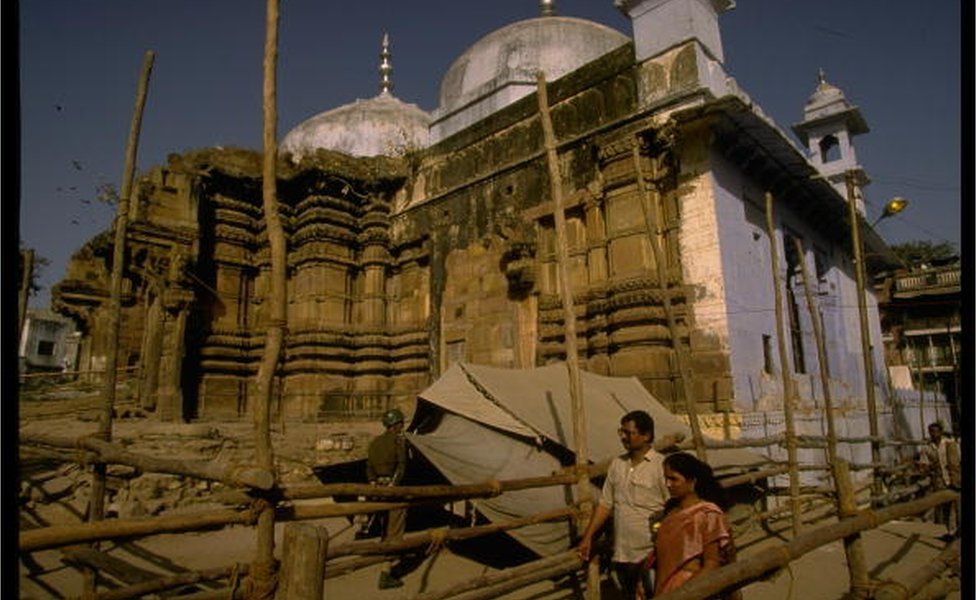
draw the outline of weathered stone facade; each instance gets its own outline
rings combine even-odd
[[[680,413],[686,406],[676,352],[686,353],[690,392],[711,433],[735,435],[760,422],[753,414],[782,407],[777,376],[762,350],[776,332],[771,304],[758,310],[745,299],[772,296],[767,233],[756,226],[755,206],[766,190],[778,196],[776,244],[799,230],[812,250],[825,249],[825,267],[846,295],[852,286],[844,200],[785,136],[748,101],[699,43],[692,38],[646,60],[636,61],[633,43],[620,47],[548,85],[566,207],[570,268],[582,365],[595,373],[636,377],[660,400]],[[557,292],[554,226],[537,99],[531,94],[429,147],[395,158],[356,158],[324,150],[295,162],[280,160],[278,194],[288,239],[288,336],[276,386],[277,410],[283,418],[311,418],[334,411],[369,413],[391,404],[406,405],[455,360],[518,368],[564,359],[562,312]],[[267,322],[268,252],[260,209],[260,154],[244,150],[209,149],[175,156],[141,181],[129,232],[123,356],[142,356],[141,397],[165,416],[191,418],[231,417],[246,414]],[[56,307],[88,323],[90,363],[97,361],[108,268],[103,242],[98,251],[78,255],[55,294]],[[834,381],[846,390],[858,386],[848,356],[858,341],[835,335]],[[794,348],[812,347],[812,335],[797,324]],[[816,407],[816,389],[801,386],[801,407]],[[844,333],[857,322],[847,314],[834,326]],[[664,264],[656,264],[651,239],[662,244]],[[676,325],[666,319],[664,298],[670,298]],[[885,245],[874,235],[867,244],[879,252]],[[856,393],[837,400],[859,406]]]

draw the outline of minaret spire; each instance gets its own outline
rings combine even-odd
[[[540,12],[542,17],[551,16],[555,16],[556,12],[555,5],[555,0],[540,0],[539,4],[540,6]]]
[[[821,67],[818,71],[818,86],[823,86],[827,84],[825,72],[823,68]]]
[[[379,88],[381,94],[390,94],[394,86],[391,78],[391,74],[393,70],[390,60],[391,56],[388,33],[384,32],[382,40],[382,47],[380,55],[381,61],[379,68],[380,78],[380,83]]]

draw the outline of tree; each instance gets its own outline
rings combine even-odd
[[[39,279],[43,272],[44,268],[50,265],[50,260],[40,255],[31,248],[27,247],[21,239],[19,243],[20,251],[20,258],[18,276],[18,280],[22,279],[26,254],[28,250],[33,252],[33,260],[29,277],[29,284],[28,293],[33,296],[44,287],[39,284]]]
[[[913,267],[959,256],[954,244],[945,241],[937,243],[927,240],[915,240],[891,246],[892,251],[908,266]]]

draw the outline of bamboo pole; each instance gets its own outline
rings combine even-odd
[[[833,464],[837,458],[837,438],[834,420],[834,410],[830,384],[824,334],[819,315],[818,305],[811,289],[810,280],[805,258],[805,253],[800,239],[796,237],[794,241],[796,251],[798,255],[807,307],[813,328],[819,365],[819,372],[823,392],[827,430],[826,451],[828,464]]]
[[[859,221],[855,200],[858,193],[854,170],[848,170],[845,174],[848,204],[848,212],[850,223],[857,291],[857,296],[862,352],[870,435],[876,438],[879,434],[879,430],[875,391],[875,382],[868,316],[866,305],[866,277]],[[871,463],[880,463],[880,449],[877,443],[871,442]],[[872,476],[874,482],[873,495],[880,495],[882,492],[880,479],[875,471]]]
[[[638,194],[645,225],[654,257],[659,287],[662,293],[662,302],[672,342],[676,365],[682,385],[682,391],[691,429],[696,455],[702,461],[707,461],[707,455],[697,411],[696,401],[693,396],[688,364],[685,358],[683,346],[680,341],[671,300],[671,291],[661,239],[663,234],[662,221],[659,210],[657,193],[648,194],[641,158],[639,142],[635,140],[632,152],[633,161],[636,174]]]
[[[790,375],[783,322],[781,281],[773,213],[773,195],[767,191],[765,195],[767,229],[770,247],[770,260],[774,293],[776,330],[783,383],[783,402],[785,426],[785,438],[789,464],[791,468],[789,476],[793,510],[793,524],[792,531],[794,536],[798,535],[801,524],[798,498],[799,478],[796,468],[797,462],[797,452],[793,404],[795,397],[792,378]]]
[[[94,453],[96,457],[86,456],[85,461],[93,460],[103,463],[121,464],[134,467],[143,472],[163,473],[191,477],[220,482],[234,486],[243,486],[266,490],[272,489],[274,482],[274,477],[270,472],[255,468],[240,468],[217,464],[211,461],[172,459],[138,454],[126,451],[121,447],[94,437],[83,437],[75,439],[69,439],[43,434],[23,434],[20,440],[20,444],[35,444],[60,448],[81,449]]]
[[[35,252],[31,249],[22,249],[19,253],[21,269],[21,279],[19,285],[18,318],[17,339],[19,344],[23,331],[31,286],[31,282],[33,278],[35,258]]]
[[[537,74],[537,97],[539,109],[539,116],[543,131],[555,226],[557,267],[564,318],[564,332],[570,396],[573,412],[573,421],[577,475],[577,499],[582,503],[579,526],[581,532],[592,511],[590,485],[586,470],[588,461],[586,421],[577,345],[575,304],[573,299],[568,264],[568,246],[566,237],[561,178],[559,170],[555,136],[550,115],[545,75],[540,70]],[[599,564],[591,560],[588,570],[588,594],[592,600],[599,600]]]
[[[281,600],[321,600],[323,595],[326,555],[329,539],[328,532],[324,527],[298,523],[290,523],[285,526],[282,552],[284,559],[280,578],[282,582],[274,598]]]
[[[277,155],[276,130],[277,121],[276,82],[279,8],[277,0],[266,0],[266,32],[263,62],[263,143],[262,204],[271,263],[270,274],[269,320],[264,347],[256,378],[256,400],[254,409],[255,453],[257,467],[274,473],[274,462],[270,428],[273,382],[280,358],[287,324],[286,245],[276,192],[277,173],[276,169]],[[256,553],[249,572],[249,595],[259,600],[272,598],[275,590],[276,562],[274,556],[274,526],[275,512],[272,503],[267,501],[258,516]]]
[[[955,540],[933,560],[926,563],[919,568],[913,571],[904,579],[900,581],[884,582],[878,588],[874,596],[874,600],[900,600],[904,598],[912,598],[932,581],[938,577],[942,572],[954,565],[958,565],[960,558],[960,540]]]
[[[152,517],[133,519],[114,519],[95,522],[61,525],[20,531],[18,547],[20,552],[30,552],[81,543],[88,543],[111,539],[119,539],[166,533],[175,533],[198,530],[235,524],[253,524],[254,518],[251,512],[226,509],[197,514]]]
[[[435,543],[470,539],[541,523],[564,519],[574,516],[576,511],[572,508],[561,508],[511,520],[484,525],[453,529],[439,528],[415,533],[396,540],[382,541],[368,540],[348,542],[329,549],[328,554],[329,559],[352,555],[389,554]]]
[[[391,486],[352,483],[312,484],[285,486],[281,488],[282,497],[288,500],[322,498],[337,496],[363,496],[409,500],[424,498],[438,498],[446,500],[497,496],[505,492],[523,490],[562,484],[571,484],[577,481],[574,473],[558,473],[548,476],[534,477],[459,485]]]
[[[862,531],[875,528],[889,521],[920,513],[940,504],[953,501],[959,497],[957,492],[942,490],[918,500],[896,505],[875,511],[865,510],[852,517],[811,530],[806,531],[788,542],[765,549],[761,553],[742,559],[690,580],[677,590],[655,597],[655,600],[696,600],[713,596],[724,590],[742,585],[784,566],[815,549]]]
[[[870,581],[861,537],[859,533],[854,533],[844,538],[843,543],[848,569],[851,598],[857,599],[867,598],[869,594],[869,587]],[[858,509],[847,461],[838,458],[832,465],[837,497],[837,509],[839,519],[844,519],[857,514]]]
[[[574,550],[569,550],[553,556],[544,558],[522,565],[490,573],[455,585],[448,588],[415,595],[409,600],[442,600],[448,598],[471,600],[483,598],[495,598],[511,590],[519,589],[529,584],[563,573],[576,570],[579,566],[579,559]]]
[[[107,314],[107,337],[105,365],[106,374],[103,383],[103,403],[98,422],[98,436],[106,442],[111,441],[112,431],[112,418],[115,400],[119,334],[121,319],[121,293],[125,256],[125,247],[130,198],[132,192],[139,138],[149,79],[155,56],[154,51],[148,50],[144,55],[127,144],[121,192],[119,196],[115,221],[109,300]],[[100,521],[104,516],[104,504],[106,467],[104,463],[95,463],[93,467],[88,516],[90,522]],[[97,586],[97,576],[95,571],[85,570],[85,588],[89,594],[93,594]]]

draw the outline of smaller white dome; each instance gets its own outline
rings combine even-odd
[[[427,147],[430,116],[416,105],[403,102],[388,92],[384,91],[375,97],[365,100],[359,100],[319,114],[304,121],[291,130],[282,140],[280,148],[283,153],[291,153],[296,161],[321,149],[332,150],[354,156],[366,157],[377,156],[399,156],[409,151]]]

